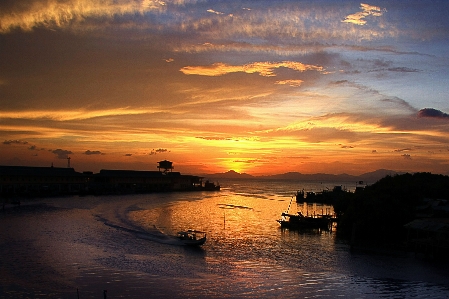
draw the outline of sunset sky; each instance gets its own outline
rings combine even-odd
[[[325,0],[306,1],[108,0],[7,0],[0,3],[0,165],[50,166],[67,167],[67,156],[76,171],[98,171],[102,169],[157,170],[157,162],[166,159],[174,162],[175,171],[192,174],[224,172],[230,170],[256,175],[295,172],[307,173],[360,174],[382,168],[398,171],[449,173],[449,1],[374,1],[368,2]]]

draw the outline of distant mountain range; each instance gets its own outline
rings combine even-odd
[[[343,182],[348,182],[365,181],[363,182],[371,184],[376,182],[382,178],[388,175],[396,175],[403,174],[403,172],[398,172],[391,170],[384,169],[380,169],[375,171],[366,173],[361,175],[357,176],[346,174],[337,174],[339,175],[321,173],[313,174],[304,174],[297,172],[290,172],[282,174],[258,176],[254,176],[249,174],[243,173],[239,173],[233,170],[223,173],[219,173],[203,175],[205,177],[212,180],[221,179],[262,179],[285,180],[310,181]]]

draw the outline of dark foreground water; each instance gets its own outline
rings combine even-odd
[[[280,229],[276,220],[287,207],[294,192],[299,189],[314,190],[332,188],[335,184],[259,181],[222,181],[223,191],[94,197],[55,198],[26,202],[20,209],[9,208],[0,215],[0,298],[103,298],[103,290],[107,290],[107,298],[337,298],[449,298],[449,272],[444,265],[415,258],[411,255],[391,255],[351,253],[347,245],[336,238],[335,232],[293,232]],[[208,241],[200,248],[189,248],[166,236],[188,227],[207,231]],[[291,208],[293,212],[300,210],[306,213],[332,212],[330,207],[315,205],[298,205],[294,203]]]

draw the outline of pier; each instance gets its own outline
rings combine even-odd
[[[105,194],[123,194],[180,191],[216,191],[220,190],[220,186],[209,181],[203,182],[203,177],[191,175],[184,175],[178,172],[173,172],[173,168],[172,162],[166,160],[158,162],[158,171],[116,170],[111,170],[103,169],[98,173],[87,171],[80,173],[69,167],[65,168],[51,167],[5,166],[0,166],[0,197],[8,198],[25,197],[41,197],[67,195],[83,195],[92,194],[96,195]]]

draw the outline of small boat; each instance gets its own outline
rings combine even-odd
[[[296,229],[317,229],[330,230],[332,223],[332,217],[329,215],[304,216],[301,212],[297,212],[297,214],[289,214],[289,211],[292,204],[293,196],[289,204],[287,211],[281,214],[281,219],[276,221],[281,224],[281,228]]]
[[[185,245],[194,246],[198,246],[203,245],[206,241],[206,233],[204,232],[190,229],[186,231],[177,232],[177,238],[181,240],[184,244]]]
[[[205,180],[204,189],[206,191],[220,191],[220,185],[217,183],[216,185],[215,183],[208,180],[206,182]]]
[[[331,217],[327,215],[305,216],[300,212],[296,214],[281,213],[282,218],[276,221],[280,222],[281,228],[298,229],[320,229],[329,230],[332,223]]]

